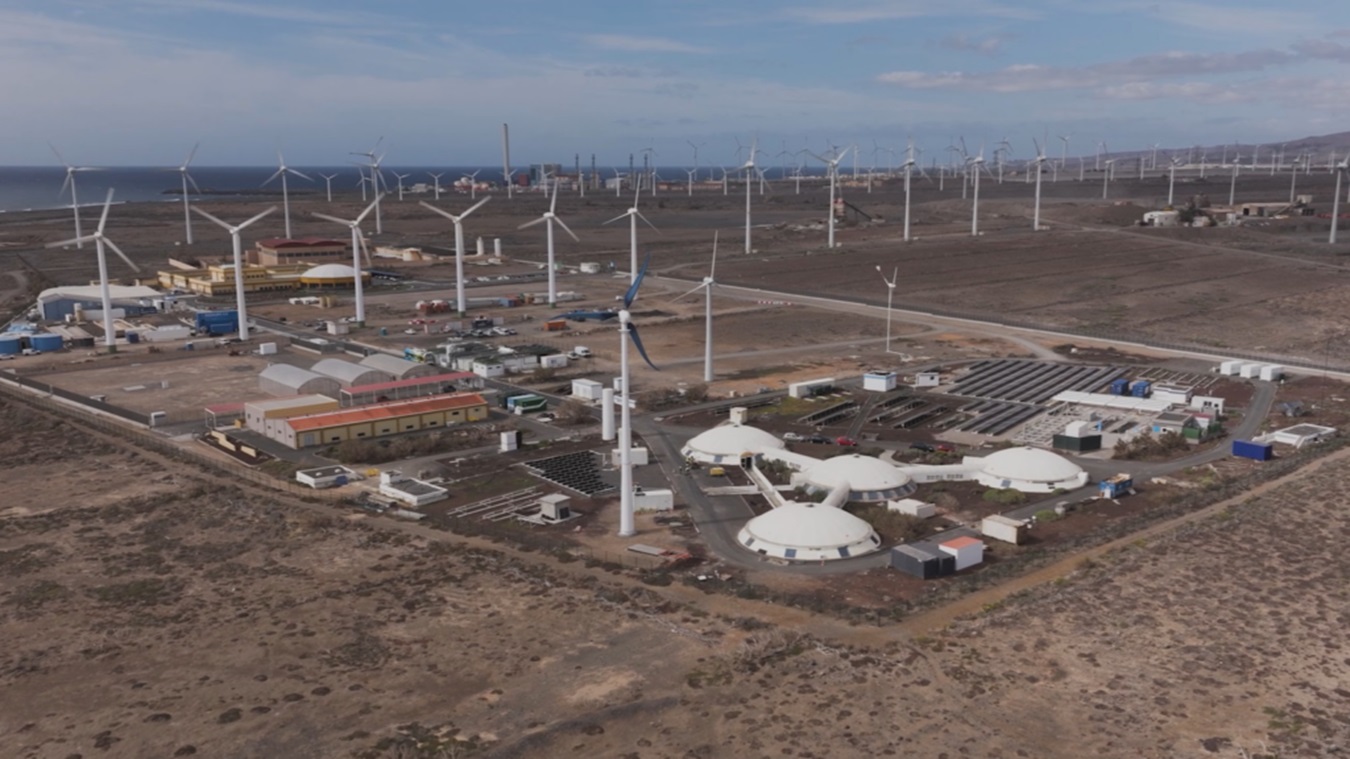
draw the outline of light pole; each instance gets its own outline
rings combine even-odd
[[[888,354],[892,353],[891,348],[891,333],[892,311],[893,296],[898,279],[898,266],[895,270],[891,279],[887,280],[884,276],[881,268],[878,264],[875,268],[882,277],[888,289],[887,315],[886,324],[886,345],[885,350]]]

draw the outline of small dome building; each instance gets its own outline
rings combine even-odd
[[[915,492],[916,487],[909,475],[892,465],[877,458],[855,454],[845,454],[820,461],[794,476],[793,482],[811,492],[829,492],[845,482],[849,487],[847,502],[879,502],[906,497]]]
[[[1002,450],[984,457],[981,470],[975,479],[986,487],[1016,490],[1029,493],[1049,493],[1058,490],[1074,490],[1087,485],[1088,475],[1082,468],[1062,456],[1045,450],[1025,446]]]
[[[348,265],[337,263],[327,263],[312,267],[300,275],[300,284],[305,287],[340,287],[351,288],[355,286],[355,269]],[[363,283],[369,283],[371,279],[370,272],[361,272]]]
[[[822,504],[789,502],[752,519],[739,531],[738,542],[746,549],[762,555],[792,561],[837,560],[864,555],[879,550],[882,540],[867,522],[841,509]]]
[[[780,450],[785,448],[785,443],[774,435],[754,427],[733,423],[712,428],[690,439],[682,451],[683,457],[705,464],[738,464],[744,454],[756,455],[768,450]]]

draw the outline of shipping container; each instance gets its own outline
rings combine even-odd
[[[125,335],[128,344],[139,344],[140,340],[140,333],[136,332],[127,332]]]
[[[1283,377],[1284,367],[1279,365],[1263,365],[1259,371],[1259,379],[1266,381],[1278,381]]]
[[[1234,456],[1252,459],[1259,461],[1267,461],[1273,459],[1273,446],[1268,443],[1259,443],[1248,441],[1234,440],[1232,444],[1232,453]]]
[[[1148,398],[1151,392],[1151,383],[1146,380],[1138,380],[1133,383],[1130,393],[1133,397],[1142,398]]]
[[[22,338],[17,335],[0,335],[0,355],[10,356],[19,355],[22,350]]]
[[[1081,453],[1100,450],[1102,446],[1102,436],[1098,434],[1078,436],[1063,434],[1053,435],[1052,448]]]
[[[1110,393],[1114,395],[1127,395],[1129,388],[1129,380],[1126,378],[1117,378],[1110,383]]]
[[[238,317],[238,312],[234,310],[222,311],[198,312],[195,316],[195,329],[200,334],[215,336],[239,332]]]

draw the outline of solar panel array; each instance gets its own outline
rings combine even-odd
[[[581,451],[525,462],[525,466],[533,473],[547,481],[590,497],[616,488],[602,478],[597,454],[589,451]]]

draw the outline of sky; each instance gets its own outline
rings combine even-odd
[[[1050,153],[1087,154],[1103,141],[1113,150],[1280,141],[1350,130],[1350,3],[1280,4],[1262,0],[857,0],[847,3],[800,0],[473,0],[0,0],[0,102],[5,103],[0,165],[52,165],[51,142],[75,165],[177,165],[198,141],[197,165],[272,164],[279,148],[292,166],[338,165],[379,142],[387,165],[501,165],[501,123],[510,123],[512,165],[549,161],[627,165],[629,155],[651,149],[657,166],[692,165],[697,144],[700,166],[736,163],[738,146],[757,136],[762,162],[796,161],[787,155],[855,144],[861,165],[893,166],[911,137],[928,164],[960,136],[972,152],[1008,139],[1013,158],[1035,156],[1034,138],[1048,139]]]

